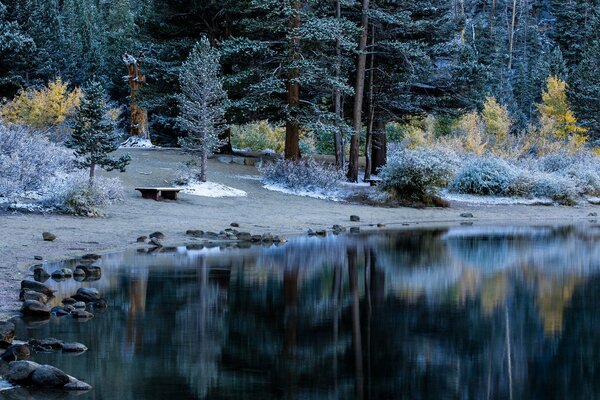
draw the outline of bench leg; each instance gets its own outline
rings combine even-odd
[[[159,199],[159,192],[157,191],[142,191],[142,197],[146,199],[152,199],[156,201],[160,200]]]
[[[164,199],[173,200],[177,200],[177,192],[161,192],[162,198]]]

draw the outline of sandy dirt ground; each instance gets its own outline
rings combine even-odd
[[[589,223],[591,212],[597,212],[599,207],[590,205],[573,207],[549,206],[480,206],[454,204],[445,209],[382,208],[302,197],[266,190],[257,178],[258,173],[255,167],[233,164],[224,164],[216,160],[209,161],[209,179],[248,192],[247,197],[211,198],[182,194],[177,201],[156,201],[144,199],[133,188],[137,186],[171,186],[179,165],[189,157],[178,150],[129,149],[133,160],[126,173],[110,173],[120,177],[126,189],[125,202],[110,207],[105,218],[86,218],[52,214],[48,215],[0,212],[0,226],[3,236],[0,242],[0,320],[14,314],[19,306],[17,299],[19,284],[30,272],[30,266],[41,262],[33,260],[36,255],[46,260],[56,260],[76,257],[89,252],[107,252],[139,246],[135,238],[159,230],[166,235],[166,244],[171,245],[188,243],[192,240],[184,232],[189,229],[220,231],[234,221],[240,224],[240,230],[256,233],[270,233],[288,236],[303,234],[310,228],[330,228],[334,224],[375,229],[372,224],[384,223],[388,229],[407,229],[426,226],[458,225],[467,221],[461,214],[469,211],[475,217],[467,220],[476,225],[505,224],[550,224]],[[58,239],[53,242],[43,242],[41,234],[44,230],[55,233]],[[350,222],[348,217],[353,214],[361,216],[361,222]]]

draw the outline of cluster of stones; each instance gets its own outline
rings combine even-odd
[[[226,241],[269,244],[278,244],[286,242],[285,236],[277,235],[272,235],[271,233],[257,234],[252,234],[248,232],[241,231],[234,228],[239,228],[239,224],[234,222],[230,224],[230,227],[219,232],[215,232],[199,230],[187,230],[186,235],[204,239],[211,241]]]
[[[5,378],[12,383],[27,386],[33,386],[44,389],[84,390],[89,390],[93,387],[88,384],[77,379],[50,365],[41,365],[31,361],[27,361],[33,351],[39,352],[60,351],[67,353],[81,353],[87,351],[87,347],[83,344],[74,342],[68,343],[52,338],[38,340],[33,338],[28,342],[15,342],[15,325],[9,321],[0,322],[0,347],[5,350],[0,356],[1,360],[9,363]]]
[[[52,314],[58,317],[70,316],[74,319],[91,319],[94,315],[89,310],[108,307],[105,299],[101,298],[97,289],[91,288],[79,288],[73,296],[61,300],[63,305],[50,308],[47,304],[50,299],[54,297],[54,290],[42,283],[34,281],[25,280],[21,282],[20,299],[23,303],[20,311],[24,316],[33,317],[49,318]]]
[[[49,274],[41,265],[34,266],[33,271],[34,279],[39,282],[44,282],[51,278],[56,281],[63,281],[72,278],[77,281],[95,281],[101,279],[101,268],[92,264],[100,258],[100,256],[95,254],[85,254],[81,260],[82,264],[76,266],[74,270],[67,268],[58,269]]]

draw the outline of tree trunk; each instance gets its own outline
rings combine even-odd
[[[364,180],[370,179],[372,166],[372,145],[373,131],[374,109],[374,59],[375,55],[374,51],[375,41],[375,25],[372,25],[371,38],[369,77],[369,87],[367,96],[368,102],[368,109],[369,111],[367,125],[367,131],[365,145],[365,159],[366,159],[364,175]]]
[[[300,86],[298,81],[300,74],[298,67],[289,68],[288,74],[287,93],[288,115],[286,119],[285,160],[296,160],[300,159],[300,155],[299,140],[300,136],[299,131],[298,114],[300,95]],[[300,27],[301,19],[300,21],[301,0],[296,0],[294,4],[294,13],[291,22],[291,29],[294,30]],[[290,42],[291,58],[289,61],[294,64],[298,62],[300,57],[298,46],[299,46],[298,38],[294,36]]]
[[[387,158],[387,146],[386,125],[385,121],[381,118],[374,118],[375,122],[374,123],[375,125],[373,135],[371,171],[372,174],[378,174],[380,168],[386,164]]]
[[[94,180],[95,174],[96,165],[97,164],[93,163],[90,165],[89,176],[89,182],[90,186],[92,185]]]
[[[359,152],[359,138],[362,125],[362,111],[365,79],[366,59],[366,48],[368,36],[368,25],[369,21],[368,16],[369,4],[369,0],[363,0],[362,5],[362,19],[361,23],[362,31],[359,43],[358,51],[359,51],[356,75],[354,108],[353,111],[353,131],[350,147],[350,152],[349,167],[347,175],[349,181],[354,182],[358,182]]]
[[[513,0],[512,16],[510,29],[509,44],[509,52],[508,70],[509,72],[512,68],[513,57],[514,39],[515,29],[516,17],[516,13],[517,1]]]
[[[228,128],[224,130],[220,135],[219,133],[219,139],[223,144],[217,149],[216,153],[219,154],[233,154],[233,150],[231,142],[231,128],[228,127]]]
[[[200,171],[200,181],[202,182],[206,182],[207,180],[207,172],[206,174],[207,166],[208,152],[204,149],[202,149],[200,153],[201,160]]]
[[[128,69],[130,93],[130,112],[131,116],[130,129],[130,136],[143,139],[149,139],[148,120],[147,110],[140,107],[137,103],[137,95],[139,91],[144,85],[146,81],[145,75],[140,71],[140,64],[138,60],[127,53],[123,55],[123,61]]]
[[[337,119],[336,124],[336,129],[334,137],[335,161],[337,170],[343,170],[345,166],[345,162],[343,140],[343,133],[340,127],[342,120],[342,109],[341,92],[337,86],[334,89],[334,100],[335,114]],[[335,73],[337,78],[339,78],[341,74],[341,45],[339,37],[336,41],[336,60]],[[341,9],[340,0],[335,0],[336,18],[338,21],[341,17]]]

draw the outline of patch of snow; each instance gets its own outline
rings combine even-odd
[[[144,138],[134,137],[133,136],[128,138],[125,142],[121,143],[120,148],[153,148],[155,147],[148,138]]]
[[[265,189],[298,196],[315,198],[320,199],[335,201],[342,201],[343,197],[340,192],[325,192],[316,190],[304,189],[298,189],[296,190],[285,187],[281,185],[273,184],[267,183],[269,184],[262,185]]]
[[[244,197],[248,195],[245,191],[230,187],[219,183],[213,182],[192,182],[183,188],[183,193],[199,196],[215,198],[220,197]]]
[[[234,178],[244,180],[252,180],[259,181],[261,180],[261,176],[259,175],[235,175]]]
[[[268,149],[262,149],[264,150],[260,151],[260,154],[267,155],[273,155],[278,153],[275,150],[267,148]]]
[[[489,196],[485,196],[451,193],[444,191],[440,194],[444,200],[449,201],[462,203],[484,205],[554,205],[554,200],[547,198],[525,198],[511,197]]]

